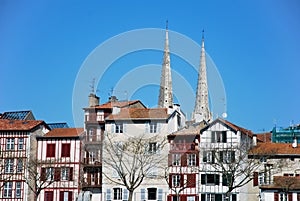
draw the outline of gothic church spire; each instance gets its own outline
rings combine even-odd
[[[207,75],[206,72],[206,60],[204,44],[204,32],[203,30],[202,37],[201,55],[200,58],[200,65],[198,75],[198,82],[197,86],[196,97],[195,106],[192,118],[195,122],[200,122],[204,120],[207,121],[211,120],[211,113],[209,108],[208,93]]]
[[[173,103],[172,86],[172,79],[171,75],[170,58],[169,43],[168,34],[168,20],[166,23],[166,30],[165,43],[163,60],[161,77],[160,86],[159,96],[158,105],[159,108],[168,108],[173,107]]]

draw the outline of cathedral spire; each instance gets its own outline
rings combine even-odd
[[[173,107],[173,103],[172,86],[171,70],[170,63],[170,53],[169,48],[168,29],[168,20],[166,23],[166,30],[165,43],[163,60],[161,77],[160,86],[159,96],[158,105],[159,108],[168,108]]]
[[[198,75],[198,82],[197,86],[196,97],[195,106],[192,119],[196,122],[201,122],[202,120],[209,121],[211,118],[211,113],[209,108],[208,93],[207,75],[206,72],[206,60],[204,44],[204,31],[203,29],[202,36],[202,44],[201,48],[200,65]]]

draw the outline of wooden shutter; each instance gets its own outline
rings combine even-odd
[[[73,181],[73,167],[70,167],[69,170],[69,181]]]
[[[59,201],[64,201],[64,191],[60,191],[59,196]]]
[[[73,196],[73,192],[71,191],[69,191],[68,194],[68,201],[73,201],[73,198],[72,200]]]
[[[55,157],[55,144],[47,144],[46,157]]]
[[[168,166],[172,166],[172,154],[168,154]]]
[[[184,174],[180,174],[180,187],[184,187]]]
[[[292,198],[292,196],[293,198],[292,193],[288,193],[288,200],[290,201],[294,200]]]
[[[199,166],[199,152],[197,152],[196,155],[196,166]]]
[[[170,174],[169,177],[169,187],[172,188],[172,179],[173,175]]]
[[[187,177],[187,187],[194,188],[192,187],[196,187],[196,174],[188,174]]]
[[[41,168],[41,181],[45,181],[46,179],[46,168]]]
[[[182,153],[181,160],[181,166],[183,166],[183,167],[187,166],[187,156],[185,152],[183,155]]]
[[[219,185],[220,183],[220,175],[215,175],[215,185]]]
[[[279,194],[276,192],[274,192],[274,201],[279,201]]]
[[[55,168],[54,171],[54,180],[56,181],[60,181],[60,178],[61,174],[60,176],[61,172],[61,169],[59,168]]]
[[[205,177],[206,179],[206,175],[205,174],[201,174],[201,184],[206,184]]]
[[[254,176],[253,181],[253,186],[258,186],[258,172],[254,172],[253,175],[254,173],[253,178]]]
[[[69,143],[67,144],[62,144],[62,148],[61,157],[70,157],[70,144]]]

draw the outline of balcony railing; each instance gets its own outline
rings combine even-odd
[[[88,115],[86,120],[88,121],[86,122],[104,122],[104,115],[96,115],[95,113],[91,113],[93,114]]]
[[[92,135],[86,134],[83,136],[83,140],[86,142],[101,142],[101,135]]]
[[[194,143],[172,143],[171,146],[171,151],[179,151],[198,150],[198,144]]]
[[[97,160],[93,158],[83,158],[83,165],[96,166],[101,166],[102,165],[100,161],[102,160],[98,159],[100,160]]]

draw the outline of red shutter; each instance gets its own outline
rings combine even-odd
[[[274,195],[274,201],[279,201],[279,197],[278,193],[275,192]]]
[[[292,196],[293,198],[292,193],[288,193],[288,200],[290,201],[294,200],[292,198]]]
[[[55,157],[55,144],[47,144],[46,157]]]
[[[168,166],[172,166],[172,154],[168,154]]]
[[[187,155],[186,154],[182,154],[181,159],[181,166],[185,167],[186,165],[187,167]]]
[[[91,173],[87,173],[87,181],[90,186],[91,183]]]
[[[167,196],[167,201],[172,201],[172,196],[170,195]]]
[[[68,201],[72,201],[73,193],[74,192],[70,191],[68,193]]]
[[[62,144],[62,148],[61,157],[70,157],[70,143],[66,143],[68,144]]]
[[[254,172],[253,175],[254,173],[253,178],[254,176],[253,181],[253,186],[258,186],[258,172]]]
[[[184,187],[184,174],[180,174],[180,187]]]
[[[54,179],[55,181],[59,181],[60,180],[60,176],[61,172],[60,168],[55,168],[54,171]]]
[[[46,168],[41,168],[41,181],[45,181],[46,179]]]
[[[60,191],[59,197],[59,201],[64,201],[64,191]]]
[[[45,197],[45,201],[53,201],[53,191],[45,191],[44,197],[45,195],[44,199]]]
[[[72,181],[73,179],[73,167],[70,167],[69,172],[69,181]]]
[[[199,166],[199,152],[197,152],[196,155],[196,166]]]
[[[194,174],[188,174],[187,177],[187,187],[194,188],[192,187],[196,187],[196,175]]]
[[[180,195],[180,201],[187,201],[187,196],[185,195]]]
[[[173,175],[169,174],[169,187],[172,188],[172,176]]]

